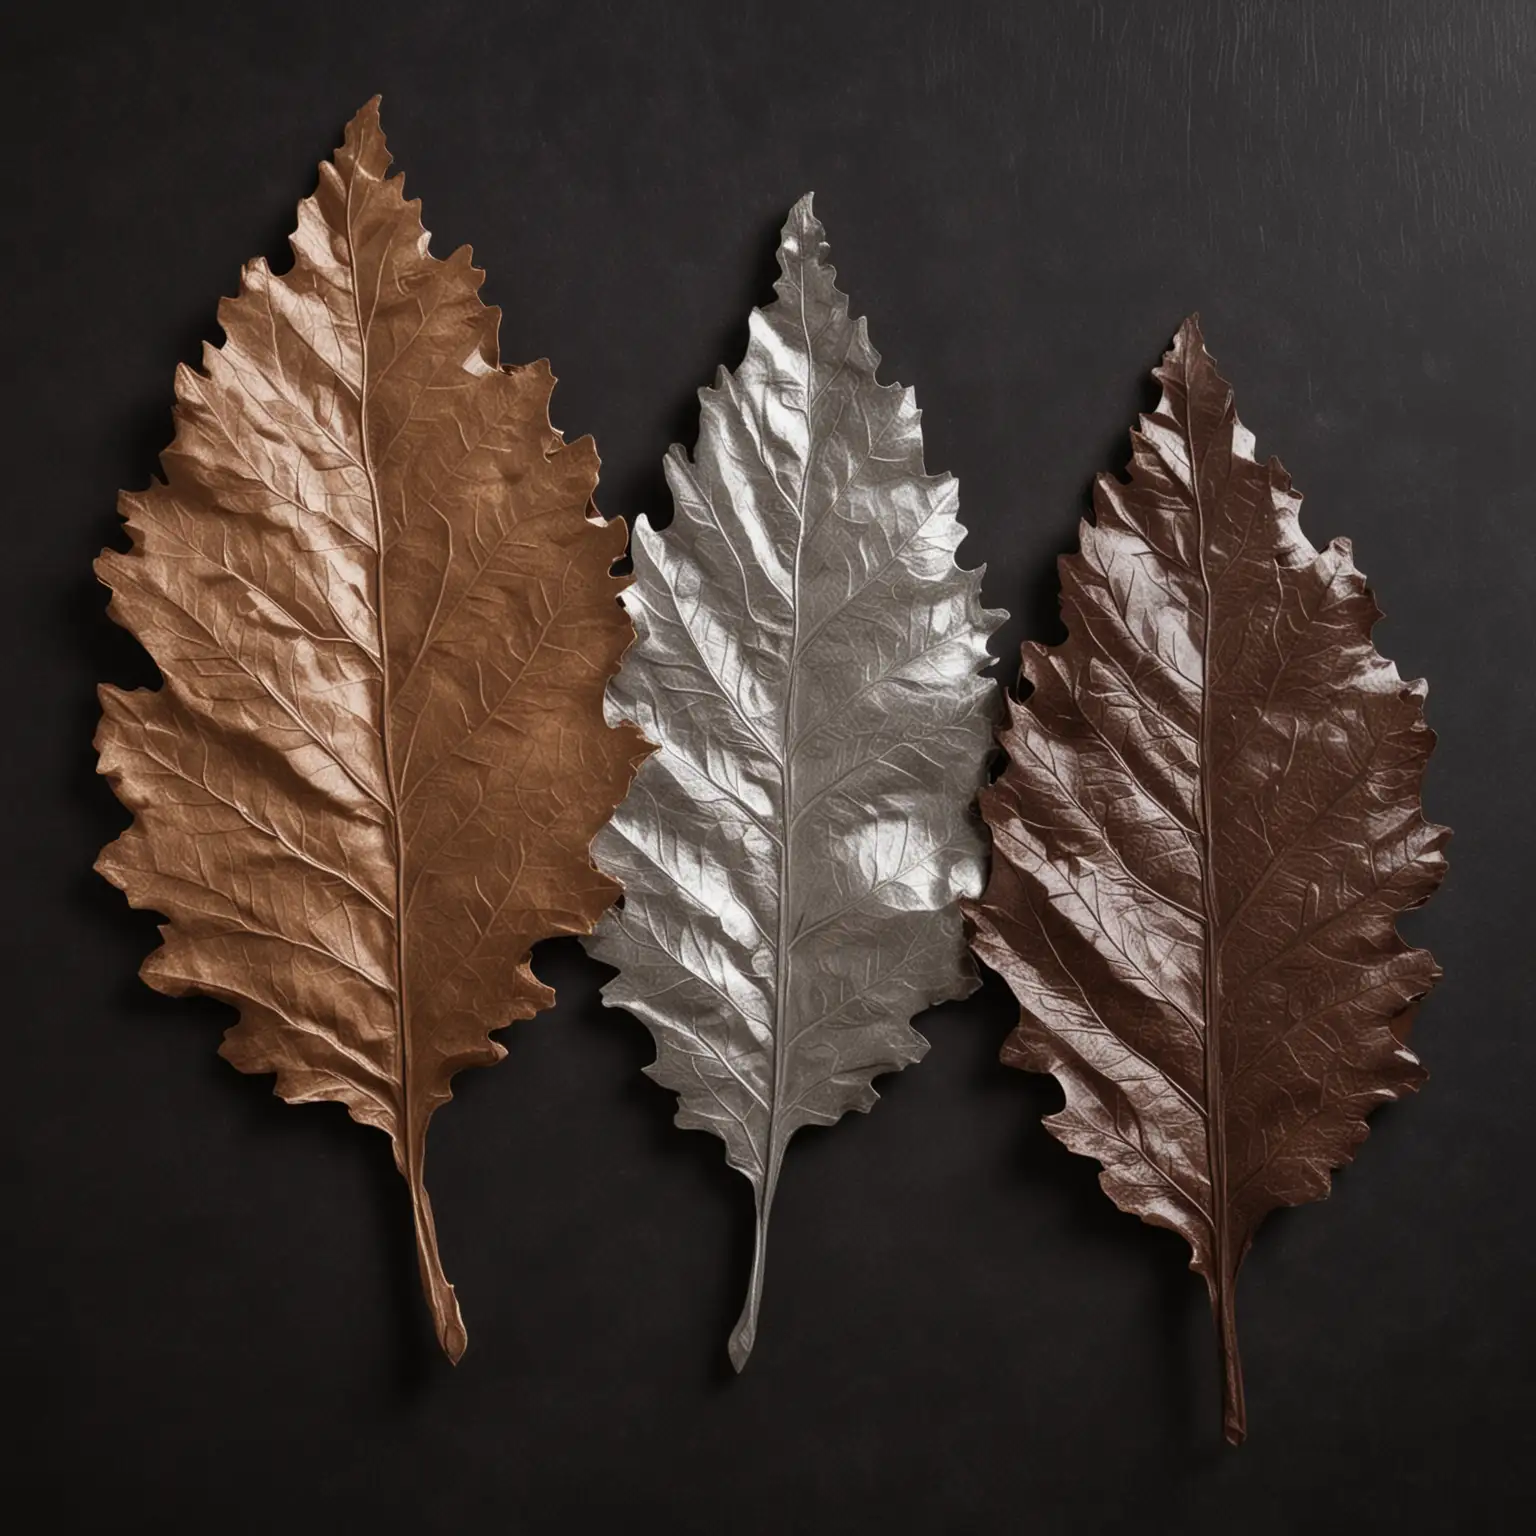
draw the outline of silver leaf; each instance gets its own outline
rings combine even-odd
[[[640,520],[633,533],[634,583],[622,596],[639,636],[606,694],[609,721],[632,720],[660,747],[593,848],[599,868],[623,882],[625,898],[587,942],[591,954],[618,969],[603,998],[636,1014],[651,1028],[659,1053],[648,1074],[680,1096],[677,1125],[714,1131],[756,1191],[757,1235],[748,1299],[729,1346],[738,1371],[752,1349],[763,1280],[767,1224],[785,1148],[795,1130],[873,1106],[873,1077],[917,1061],[928,1049],[911,1016],[976,988],[957,903],[982,891],[988,845],[972,806],[991,752],[999,690],[978,672],[988,663],[987,638],[1007,615],[980,606],[980,571],[958,568],[957,482],[923,472],[920,418],[911,390],[875,382],[879,358],[835,281],[809,195],[792,209],[781,240],[776,303],[753,313],[745,361],[701,392],[701,431],[693,459],[675,445],[664,462],[676,514],[665,533]]]

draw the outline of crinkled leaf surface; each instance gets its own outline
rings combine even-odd
[[[1404,1042],[1410,1009],[1439,976],[1430,954],[1400,941],[1394,919],[1427,899],[1443,875],[1445,830],[1425,823],[1419,789],[1434,738],[1422,720],[1423,683],[1405,683],[1370,642],[1378,611],[1344,540],[1316,551],[1298,526],[1299,500],[1279,462],[1255,463],[1252,440],[1191,319],[1157,371],[1163,398],[1134,435],[1129,482],[1101,477],[1078,554],[1061,559],[1064,644],[1024,649],[1027,702],[1010,702],[1004,776],[981,797],[996,854],[985,897],[967,907],[977,954],[1006,977],[1021,1004],[1020,1022],[1003,1049],[1005,1062],[1058,1077],[1067,1103],[1046,1125],[1070,1148],[1101,1162],[1103,1188],[1121,1208],[1183,1234],[1210,1289],[1225,1370],[1225,1430],[1237,1442],[1246,1431],[1232,1292],[1256,1226],[1271,1209],[1321,1198],[1365,1134],[1368,1111],[1416,1087],[1424,1073]]]
[[[641,520],[633,535],[634,584],[624,595],[639,637],[608,693],[610,717],[633,721],[660,747],[593,848],[600,866],[624,884],[624,903],[600,923],[588,949],[620,972],[603,994],[650,1026],[659,1052],[649,1074],[679,1095],[678,1125],[712,1130],[756,1190],[757,1241],[748,1299],[730,1346],[738,1370],[754,1344],[768,1220],[785,1148],[794,1131],[874,1104],[873,1077],[918,1060],[927,1044],[909,1022],[916,1011],[975,988],[957,901],[982,889],[986,842],[972,805],[989,757],[998,690],[981,676],[988,635],[1005,616],[980,607],[980,572],[957,568],[956,482],[923,472],[919,418],[910,390],[876,383],[877,355],[835,284],[809,196],[794,207],[782,235],[777,302],[752,315],[745,361],[701,393],[701,430],[694,457],[674,446],[665,464],[676,516],[664,533]]]
[[[257,260],[218,314],[227,340],[177,377],[176,438],[162,458],[166,481],[121,501],[133,547],[97,562],[115,617],[144,643],[165,677],[160,690],[101,690],[100,766],[136,819],[98,863],[134,904],[170,918],[142,976],[164,993],[208,992],[240,1009],[221,1051],[240,1071],[277,1073],[276,1092],[291,1102],[330,1098],[389,1135],[412,1196],[423,1280],[442,1348],[457,1360],[466,1335],[441,1263],[422,1171],[427,1124],[457,1071],[506,1054],[488,1032],[554,1001],[529,968],[530,945],[546,936],[586,932],[618,888],[591,866],[589,841],[624,792],[644,745],[632,727],[604,722],[601,694],[632,634],[610,566],[624,548],[623,524],[601,522],[591,503],[598,463],[590,438],[566,446],[548,422],[548,364],[504,370],[497,364],[498,311],[482,305],[468,247],[440,261],[390,165],[374,101],[359,113],[299,214],[293,269],[281,277]]]

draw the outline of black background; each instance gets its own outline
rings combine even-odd
[[[1536,570],[1532,488],[1536,11],[1519,4],[494,4],[318,4],[121,8],[111,19],[52,3],[9,25],[4,67],[4,733],[6,1398],[24,1424],[6,1486],[44,1495],[42,1530],[88,1515],[103,1529],[565,1532],[664,1519],[673,1532],[1102,1531],[1495,1530],[1517,1517],[1531,1442],[1533,1037],[1528,1020]],[[1312,540],[1348,533],[1388,615],[1376,637],[1407,676],[1427,675],[1438,745],[1426,805],[1457,831],[1442,894],[1405,926],[1446,968],[1414,1036],[1433,1077],[1417,1100],[1385,1110],[1331,1199],[1265,1225],[1239,1296],[1253,1438],[1238,1452],[1221,1445],[1209,1315],[1180,1240],[1119,1214],[1039,1123],[1058,1091],[995,1063],[1014,1010],[1000,984],[923,1018],[934,1049],[864,1117],[797,1139],[780,1192],[761,1340],[741,1380],[723,1362],[749,1259],[750,1193],[712,1138],[674,1130],[641,1025],[598,1004],[603,971],[567,941],[535,955],[559,1008],[506,1034],[510,1060],[466,1079],[434,1126],[429,1174],[472,1345],[456,1372],[437,1356],[417,1286],[406,1200],[383,1141],[333,1106],[289,1108],[215,1058],[223,1008],[159,998],[134,979],[155,930],[89,869],[126,818],[93,770],[94,682],[150,682],[148,659],[105,619],[89,560],[116,533],[115,489],[144,486],[169,435],[173,365],[195,359],[244,260],[263,252],[282,266],[294,207],[356,107],[372,94],[440,253],[473,240],[510,359],[552,358],[557,425],[598,438],[606,512],[666,518],[662,450],[696,434],[695,389],[744,350],[748,307],[770,298],[776,230],[792,200],[814,187],[841,277],[894,378],[918,387],[930,467],[959,475],[966,564],[987,561],[986,600],[1014,612],[999,649],[1058,634],[1053,557],[1071,545],[1093,473],[1122,466],[1147,374],[1184,314],[1197,308],[1246,421],[1296,476]]]

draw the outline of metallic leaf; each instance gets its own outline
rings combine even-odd
[[[1065,643],[1024,648],[1028,702],[1010,701],[1006,773],[981,799],[996,851],[986,896],[966,906],[977,953],[1008,980],[1022,1007],[1003,1061],[1058,1077],[1067,1103],[1045,1123],[1070,1148],[1103,1164],[1102,1186],[1119,1207],[1184,1235],[1210,1291],[1224,1370],[1224,1429],[1235,1443],[1247,1432],[1233,1300],[1238,1271],[1260,1220],[1273,1209],[1321,1198],[1365,1134],[1368,1111],[1417,1087],[1424,1073],[1405,1043],[1410,1011],[1440,974],[1429,953],[1403,944],[1394,920],[1431,896],[1443,874],[1446,831],[1423,820],[1419,788],[1434,739],[1422,720],[1423,682],[1405,683],[1370,642],[1378,611],[1343,539],[1317,552],[1298,526],[1299,499],[1277,460],[1261,466],[1194,320],[1186,321],[1157,374],[1163,398],[1134,435],[1129,482],[1101,476],[1079,553],[1060,560]]]
[[[256,260],[218,315],[228,340],[177,376],[176,439],[162,458],[167,480],[121,500],[133,548],[98,560],[115,618],[143,641],[165,677],[161,690],[101,690],[100,766],[136,819],[97,865],[131,900],[171,919],[141,974],[163,993],[208,992],[240,1009],[220,1052],[241,1071],[277,1073],[276,1092],[292,1103],[329,1098],[388,1134],[412,1196],[422,1278],[443,1350],[457,1360],[466,1340],[456,1301],[443,1272],[422,1171],[428,1122],[458,1070],[504,1056],[488,1032],[554,1001],[529,968],[530,945],[553,934],[586,933],[618,888],[590,865],[589,841],[624,792],[644,747],[633,727],[605,724],[601,694],[632,634],[610,565],[624,551],[624,527],[595,516],[596,453],[589,438],[566,446],[547,418],[553,380],[546,363],[504,370],[497,364],[498,311],[482,306],[468,247],[439,262],[389,163],[374,101],[358,114],[299,215],[292,270],[280,277]]]
[[[603,992],[649,1025],[659,1050],[649,1075],[679,1095],[678,1125],[714,1131],[756,1191],[758,1235],[748,1298],[729,1350],[739,1370],[754,1344],[769,1216],[786,1146],[795,1131],[874,1104],[873,1077],[917,1061],[928,1046],[909,1021],[917,1011],[975,988],[957,900],[982,889],[986,839],[972,808],[991,750],[998,689],[982,677],[988,635],[1006,616],[980,607],[980,572],[957,568],[956,482],[923,472],[919,416],[910,390],[875,382],[879,358],[839,292],[809,195],[794,207],[782,236],[777,302],[751,316],[749,349],[740,368],[701,393],[701,431],[693,458],[674,446],[665,463],[676,515],[664,533],[641,521],[633,533],[634,584],[623,596],[639,636],[607,694],[610,719],[634,721],[660,747],[593,848],[599,865],[624,884],[624,900],[588,941],[589,951],[620,971]]]

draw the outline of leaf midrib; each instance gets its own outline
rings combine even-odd
[[[1197,530],[1198,572],[1204,598],[1201,644],[1202,663],[1197,767],[1201,797],[1200,856],[1204,921],[1202,991],[1204,1010],[1204,1076],[1210,1216],[1213,1243],[1212,1266],[1213,1294],[1223,1296],[1229,1284],[1230,1219],[1226,1189],[1225,1121],[1222,1111],[1221,1055],[1218,1023],[1220,1007],[1219,944],[1215,933],[1217,906],[1213,866],[1213,793],[1208,766],[1212,757],[1212,713],[1211,709],[1214,612],[1214,591],[1206,557],[1206,513],[1200,486],[1203,461],[1196,444],[1190,368],[1186,362],[1184,377],[1185,409],[1189,423],[1190,485]]]
[[[800,652],[800,567],[805,531],[806,506],[816,445],[812,423],[814,368],[814,354],[805,309],[805,261],[802,253],[796,272],[798,309],[805,359],[805,376],[803,388],[806,452],[796,504],[796,539],[790,584],[791,624],[788,675],[780,739],[783,747],[780,768],[781,812],[787,830],[780,846],[780,879],[773,1032],[773,1071],[763,1195],[765,1220],[783,1152],[781,1107],[789,1052],[785,1038],[793,954],[789,931],[793,900],[793,834],[790,829],[793,801],[794,716]]]
[[[411,1096],[412,1074],[407,983],[407,950],[403,917],[405,905],[405,859],[399,793],[391,736],[392,697],[388,640],[383,511],[371,446],[369,424],[369,343],[382,268],[376,275],[375,300],[365,321],[361,305],[358,252],[353,215],[354,191],[362,174],[360,154],[347,183],[345,214],[348,257],[352,274],[351,295],[359,347],[359,458],[367,480],[375,532],[374,592],[380,666],[380,732],[387,803],[394,854],[394,896],[392,908],[394,1007],[399,1065],[400,1121],[397,1132],[407,1144],[411,1136]],[[411,1161],[407,1148],[405,1162]]]

